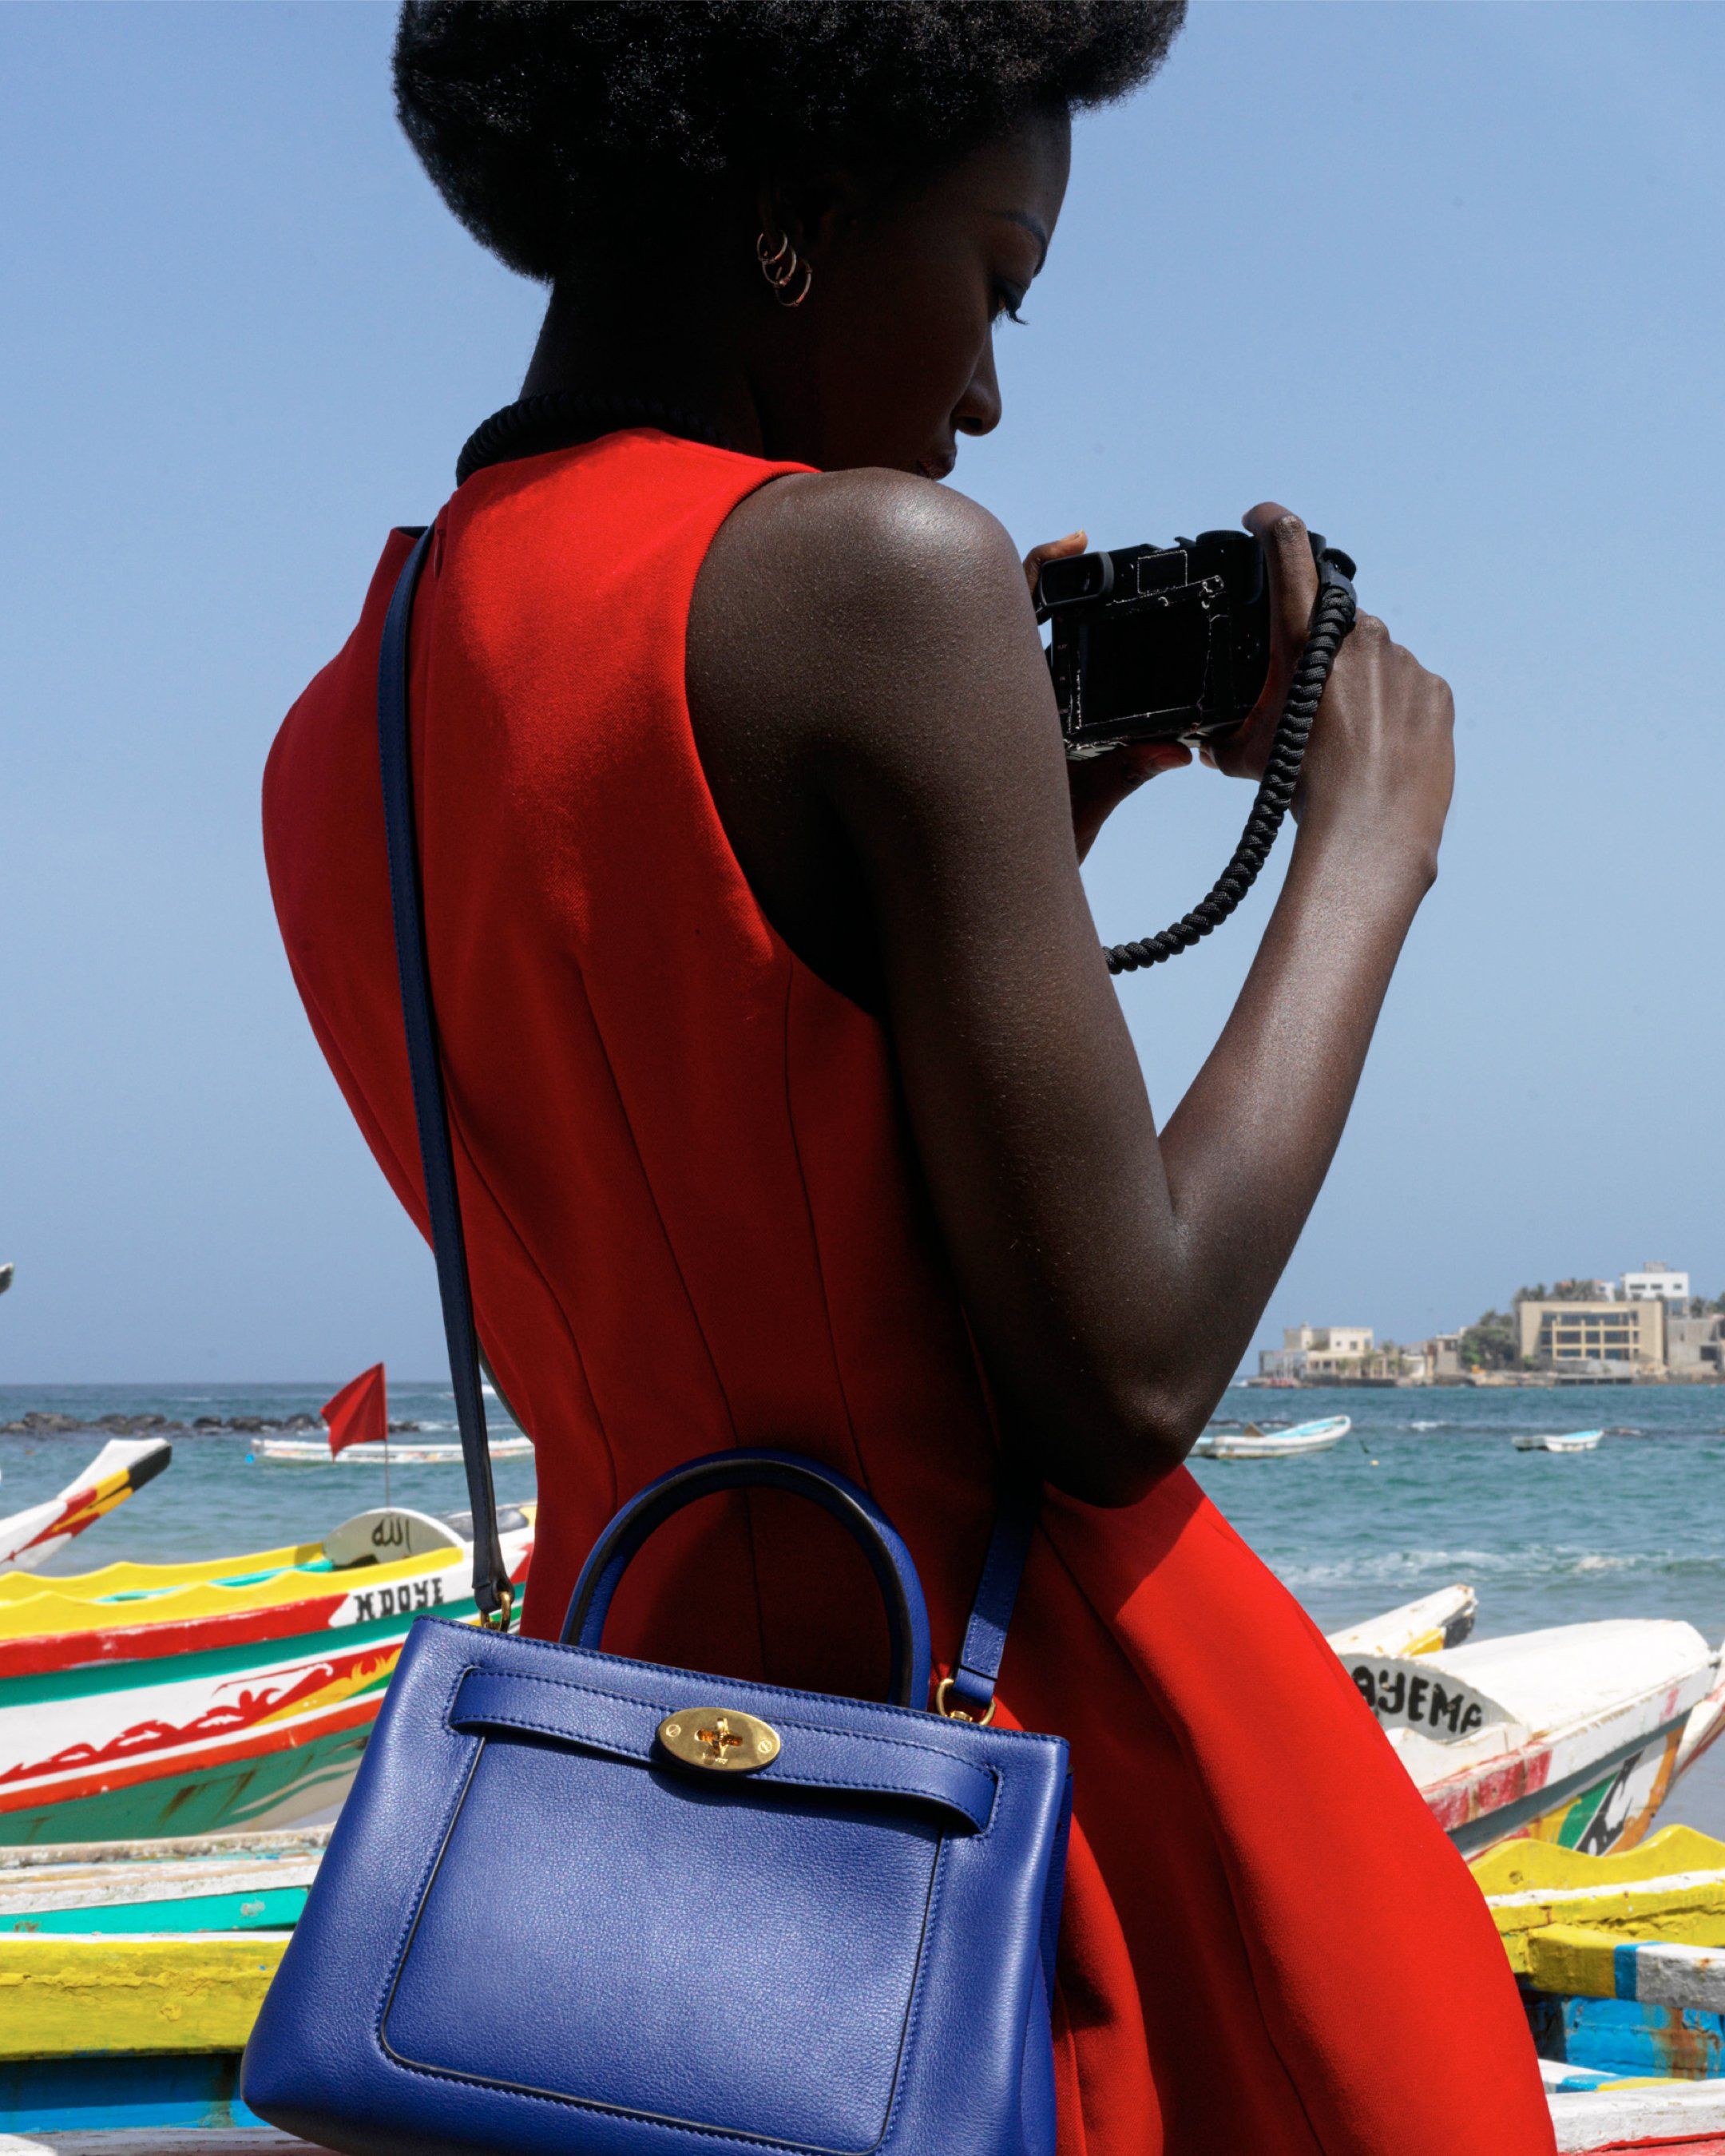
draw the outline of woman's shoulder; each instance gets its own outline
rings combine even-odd
[[[788,475],[757,490],[739,504],[717,534],[698,578],[690,618],[690,686],[706,711],[747,712],[754,726],[856,743],[878,734],[912,754],[920,727],[906,721],[910,713],[939,728],[942,687],[962,677],[972,693],[1040,663],[1032,608],[1018,552],[1002,524],[978,504],[946,485],[890,470]]]

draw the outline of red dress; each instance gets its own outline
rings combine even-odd
[[[991,1518],[995,1443],[985,1389],[915,1166],[881,1024],[798,963],[763,917],[717,819],[691,731],[684,688],[685,627],[695,578],[715,531],[739,500],[783,468],[639,429],[480,470],[448,503],[417,603],[411,694],[428,932],[480,1334],[503,1388],[536,1442],[541,1507],[526,1628],[554,1634],[584,1550],[622,1498],[677,1461],[741,1442],[814,1453],[867,1486],[907,1538],[927,1586],[937,1661],[954,1656]],[[1000,1695],[1007,1719],[1070,1738],[1076,1796],[1056,2018],[1062,2156],[1535,2156],[1554,2144],[1515,1986],[1481,1900],[1339,1665],[1296,1604],[1181,1471],[1124,1512],[1049,1496],[1009,1639]],[[414,1219],[425,1223],[393,955],[374,727],[375,670],[382,614],[408,542],[390,538],[353,636],[294,706],[273,749],[264,791],[269,873],[291,966],[318,1039],[379,1163]],[[884,1635],[869,1573],[824,1515],[779,1496],[711,1500],[651,1542],[619,1594],[607,1645],[712,1671],[860,1691],[881,1684]]]

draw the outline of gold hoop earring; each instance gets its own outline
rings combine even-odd
[[[757,252],[762,271],[778,304],[788,310],[799,307],[807,298],[813,281],[812,264],[799,258],[787,235],[774,248],[764,229],[757,239]]]

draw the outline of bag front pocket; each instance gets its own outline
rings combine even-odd
[[[623,1762],[536,1738],[493,1734],[484,1738],[453,1825],[424,1893],[389,1996],[382,2027],[385,2048],[402,2063],[526,2094],[848,2156],[860,2156],[884,2136],[907,2035],[943,1838],[941,1820],[917,1805],[742,1779],[706,1784],[658,1764]]]

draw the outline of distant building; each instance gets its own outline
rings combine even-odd
[[[1668,1310],[1666,1325],[1668,1374],[1674,1379],[1691,1380],[1725,1377],[1725,1317],[1716,1314],[1685,1317]]]
[[[1663,1377],[1666,1366],[1666,1332],[1669,1306],[1661,1296],[1581,1301],[1524,1300],[1517,1304],[1518,1353],[1523,1363],[1564,1376]]]
[[[1456,1332],[1435,1334],[1423,1344],[1431,1383],[1461,1379],[1468,1374],[1461,1356],[1461,1334]]]
[[[1662,1301],[1668,1303],[1686,1304],[1691,1298],[1690,1276],[1686,1271],[1678,1271],[1660,1262],[1646,1263],[1639,1271],[1626,1272],[1621,1276],[1620,1291],[1625,1301]]]
[[[1357,1375],[1373,1350],[1374,1337],[1372,1328],[1353,1327],[1318,1327],[1305,1325],[1285,1328],[1282,1349],[1260,1351],[1260,1375],[1266,1378],[1319,1382],[1327,1378]]]

